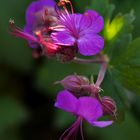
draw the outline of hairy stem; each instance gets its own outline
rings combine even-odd
[[[106,72],[109,59],[108,58],[106,55],[100,54],[98,58],[94,59],[83,59],[75,57],[73,61],[73,62],[77,63],[82,64],[94,63],[101,64],[101,66],[98,76],[97,80],[95,84],[96,87],[100,87],[101,84],[104,78]]]
[[[105,76],[105,75],[107,68],[107,61],[105,64],[105,62],[101,64],[101,67],[98,75],[97,80],[95,84],[97,87],[100,87],[101,84]]]
[[[103,63],[106,61],[99,58],[93,59],[83,59],[75,57],[73,61],[73,62],[82,64],[93,63],[100,63],[98,64]]]

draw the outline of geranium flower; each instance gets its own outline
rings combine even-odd
[[[55,107],[59,108],[67,112],[69,112],[73,114],[77,117],[77,121],[68,129],[69,133],[67,131],[61,136],[61,140],[63,138],[67,139],[74,138],[76,135],[78,130],[81,125],[83,119],[87,121],[87,122],[93,126],[100,127],[105,127],[110,125],[114,122],[112,121],[98,121],[99,118],[103,116],[103,111],[102,106],[98,100],[96,98],[85,96],[78,98],[76,98],[73,94],[66,90],[62,90],[64,91],[59,92],[57,96],[57,101],[56,99]],[[82,130],[81,133],[81,134],[83,138]],[[68,133],[67,135],[65,134]]]
[[[66,7],[64,6],[66,13],[62,12],[59,12],[59,24],[58,28],[56,27],[52,28],[52,29],[57,31],[51,35],[55,43],[59,45],[72,46],[76,45],[77,47],[78,45],[79,52],[83,55],[87,56],[94,55],[98,53],[103,49],[104,45],[104,39],[99,35],[97,34],[102,30],[104,26],[104,22],[103,17],[99,15],[96,11],[90,10],[86,11],[84,14],[74,13],[71,14],[66,11]]]
[[[46,55],[51,56],[55,55],[59,47],[58,45],[54,44],[50,36],[50,33],[48,29],[51,26],[53,26],[57,24],[57,19],[55,9],[54,10],[55,2],[52,0],[39,0],[35,2],[32,2],[27,9],[26,14],[26,24],[23,30],[18,27],[15,26],[13,21],[10,21],[11,28],[12,30],[12,34],[16,36],[24,39],[28,41],[30,47],[36,49],[34,50],[38,50],[38,48],[41,48],[42,53]]]

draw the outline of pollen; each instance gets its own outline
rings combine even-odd
[[[36,30],[35,35],[39,36],[41,33],[40,29],[39,31],[37,31]]]

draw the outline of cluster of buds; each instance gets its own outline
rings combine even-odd
[[[86,77],[84,76],[78,75],[74,74],[76,75],[71,75],[66,77],[62,80],[61,81],[57,81],[56,84],[60,83],[64,88],[65,89],[71,92],[75,96],[78,98],[84,96],[90,96],[98,99],[102,105],[103,110],[105,115],[109,115],[113,117],[114,118],[116,118],[116,111],[117,109],[115,101],[110,97],[108,96],[103,96],[102,98],[100,92],[103,90],[99,87],[98,87]]]

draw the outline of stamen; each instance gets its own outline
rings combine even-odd
[[[63,140],[62,139],[65,135],[67,133],[71,130],[69,129],[72,129],[74,124],[71,126],[67,129],[66,129],[59,139],[59,140]]]
[[[69,140],[69,138],[71,138],[72,137],[73,139],[76,139],[76,136],[79,129],[82,119],[81,117],[78,117],[78,119],[76,120],[76,122],[73,123],[73,125],[69,128],[62,135],[59,140]],[[68,134],[66,135],[67,132]],[[67,136],[65,137],[65,135]],[[83,138],[82,140],[84,140]],[[81,135],[83,137],[82,135]],[[68,133],[69,132],[69,133]]]
[[[14,25],[15,22],[13,21],[15,20],[10,18],[9,22],[11,26]]]
[[[81,119],[80,130],[82,140],[84,140],[83,130],[82,125],[83,123]]]
[[[74,14],[74,9],[70,0],[69,2],[71,9],[72,14]]]
[[[47,46],[46,40],[45,42],[43,38],[40,30],[39,30],[35,32],[35,34],[38,38],[39,42],[44,46]]]
[[[58,31],[63,31],[64,30],[64,26],[60,25],[52,27],[49,27],[49,30]]]
[[[38,38],[40,45],[41,43],[42,50],[48,50],[47,51],[48,56],[49,54],[52,55],[56,53],[59,47],[59,46],[55,44],[50,41],[43,40],[45,39],[43,37],[40,30],[38,31],[35,32],[35,33]],[[44,53],[46,52],[42,51],[42,54],[46,54]]]
[[[10,19],[9,21],[11,32],[11,34],[17,37],[19,37],[29,41],[34,41],[32,42],[38,43],[37,39],[32,35],[29,34],[25,32],[21,29],[19,27],[15,26],[14,20]]]
[[[64,10],[65,11],[68,16],[69,14],[69,13],[66,7],[67,6],[63,6]]]
[[[74,11],[72,4],[70,0],[60,0],[60,3],[59,1],[58,6],[62,6],[67,15],[69,15],[69,13],[67,9],[66,4],[69,4],[71,9],[71,12],[73,15]]]

